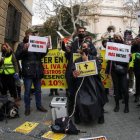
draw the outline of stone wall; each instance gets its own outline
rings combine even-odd
[[[8,5],[9,3],[13,5],[18,11],[22,13],[20,28],[20,35],[19,39],[20,37],[19,41],[23,41],[22,40],[25,34],[25,32],[27,29],[32,20],[32,15],[30,11],[26,8],[20,0],[0,0],[0,44],[2,44],[4,42],[5,34],[6,19],[7,15]]]

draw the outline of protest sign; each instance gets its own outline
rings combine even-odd
[[[60,51],[57,49],[53,50],[49,50],[48,54],[42,59],[43,64],[44,68],[44,78],[42,80],[42,88],[65,88],[63,89],[67,88],[67,86],[65,76],[66,67],[67,65],[65,56],[63,51]]]
[[[87,61],[76,63],[75,62],[76,70],[80,71],[80,75],[77,77],[83,77],[93,75],[97,75],[98,73],[97,69],[96,62],[95,60],[90,60],[92,61]]]
[[[29,46],[28,51],[31,52],[37,52],[46,53],[48,41],[48,37],[44,37],[34,36],[29,36]]]
[[[105,72],[107,64],[107,60],[105,60],[105,50],[101,50],[100,53],[102,61],[101,65],[102,67],[100,72],[101,76],[101,79],[103,84],[105,88],[110,88],[112,84],[111,80],[111,76],[106,74]]]
[[[81,138],[78,140],[107,140],[105,136],[98,136],[100,137],[95,137],[85,138]]]
[[[32,130],[36,128],[36,126],[40,123],[30,122],[26,122],[24,123],[15,129],[14,131],[17,132],[21,133],[26,134],[30,133]]]
[[[108,60],[116,61],[121,62],[127,62],[127,63],[129,62],[131,50],[131,46],[123,44],[111,42],[107,42],[106,52],[105,59]]]
[[[78,58],[82,57],[81,56],[81,54],[79,53],[73,53],[73,62]]]
[[[52,43],[51,36],[46,36],[46,37],[48,40],[47,45],[48,49],[52,49]]]
[[[51,131],[49,131],[42,136],[42,137],[47,139],[54,140],[62,140],[66,135],[65,134],[55,133]]]

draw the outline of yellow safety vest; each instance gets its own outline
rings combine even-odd
[[[0,74],[2,74],[2,73],[7,75],[12,74],[16,73],[15,72],[14,66],[12,62],[12,53],[9,57],[5,57],[4,59],[4,63],[0,68]]]

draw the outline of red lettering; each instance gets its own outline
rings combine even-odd
[[[51,64],[51,69],[60,69],[60,64]]]
[[[68,64],[64,64],[63,67],[63,69],[66,69],[67,65]]]
[[[41,85],[46,86],[45,80],[41,80]]]
[[[118,48],[117,47],[109,46],[108,45],[108,49],[118,51]]]
[[[115,56],[115,53],[110,52],[109,51],[108,56]]]

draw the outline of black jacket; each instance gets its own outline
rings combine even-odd
[[[24,45],[24,43],[20,43],[18,46],[18,47],[16,51],[16,55],[15,53],[17,60],[21,60],[22,68],[22,75],[23,77],[32,78],[42,78],[43,76],[43,66],[41,60],[47,53],[48,51],[47,49],[46,53],[29,52],[28,51],[23,49]]]
[[[81,87],[78,92],[76,102],[76,104],[79,110],[80,118],[83,121],[89,121],[87,122],[94,120],[102,115],[103,115],[103,106],[105,105],[106,101],[105,93],[104,92],[104,88],[100,78],[99,75],[90,75],[92,76],[88,76],[84,77],[83,84],[82,81],[83,77],[75,78],[74,77],[75,81],[74,82],[75,86],[73,88],[75,94],[79,87],[81,85]],[[99,72],[101,68],[100,69],[100,64],[97,58],[92,56],[89,56],[89,60],[96,60],[98,72]],[[75,63],[82,62],[83,62],[82,58],[78,58],[73,64],[72,70],[75,70]],[[81,84],[82,83],[82,86]]]

